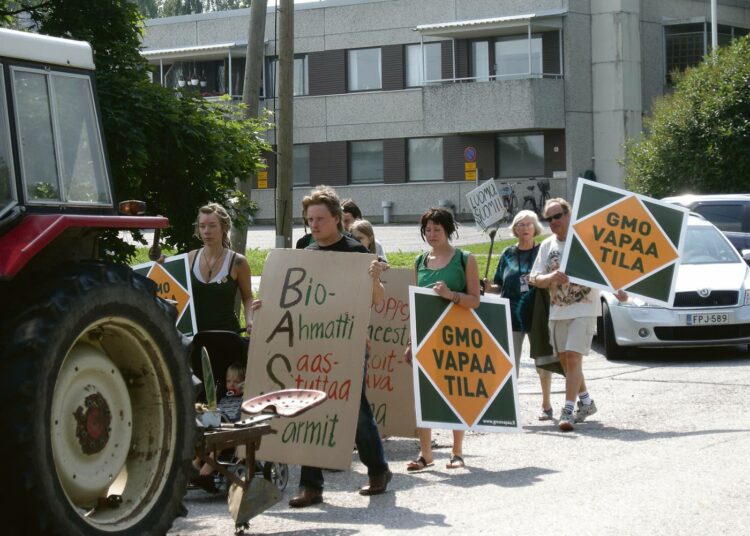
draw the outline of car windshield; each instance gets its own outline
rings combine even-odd
[[[688,226],[685,241],[681,263],[684,264],[702,264],[731,263],[742,262],[736,251],[724,237],[715,227],[703,226]]]

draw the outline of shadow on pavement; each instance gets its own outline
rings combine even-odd
[[[315,510],[306,509],[301,511],[291,510],[265,512],[264,515],[314,523],[325,523],[329,524],[344,523],[350,524],[354,518],[361,525],[381,526],[385,529],[416,529],[428,526],[439,527],[451,527],[446,523],[444,514],[426,514],[396,504],[396,493],[388,492],[384,494],[370,499],[372,506],[353,508],[339,506],[325,502],[317,506]],[[333,531],[318,531],[317,534],[351,534],[348,532]],[[287,532],[279,534],[297,534],[297,532]],[[304,531],[308,535],[314,531]]]

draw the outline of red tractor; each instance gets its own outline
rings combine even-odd
[[[195,447],[193,396],[186,348],[175,327],[175,308],[157,297],[154,284],[125,266],[101,261],[98,239],[105,230],[160,229],[168,225],[166,218],[119,214],[114,200],[96,96],[92,50],[86,43],[0,29],[0,307],[0,411],[2,415],[2,439],[0,520],[3,534],[141,535],[165,533],[181,509],[187,472]]]

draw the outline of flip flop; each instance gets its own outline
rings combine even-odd
[[[423,456],[420,456],[415,460],[408,462],[407,467],[407,472],[414,472],[423,470],[434,465],[434,462],[428,463]]]
[[[458,455],[453,454],[450,459],[449,463],[445,467],[449,469],[461,468],[465,467],[465,463],[462,457]]]

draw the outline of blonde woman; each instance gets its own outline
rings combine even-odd
[[[531,317],[534,299],[534,287],[529,286],[529,276],[540,247],[533,239],[542,232],[542,227],[535,213],[528,210],[522,210],[516,214],[510,226],[510,231],[518,240],[517,244],[506,248],[500,255],[492,285],[484,284],[488,292],[499,294],[510,301],[516,372],[518,376],[523,338],[528,335],[531,328]],[[551,384],[551,372],[537,367],[542,393],[542,409],[538,420],[551,420],[553,415],[550,398]]]
[[[378,250],[373,228],[371,223],[367,220],[359,219],[352,222],[349,228],[349,232],[367,248],[370,252],[379,256],[381,260],[387,262],[387,259],[384,252]]]
[[[235,298],[239,290],[246,320],[246,331],[250,334],[253,317],[251,279],[251,272],[248,262],[244,256],[231,250],[229,235],[231,220],[225,208],[216,203],[210,203],[200,208],[196,221],[196,236],[204,243],[202,248],[190,251],[188,255],[198,331],[213,330],[240,331],[239,319],[234,311]]]

